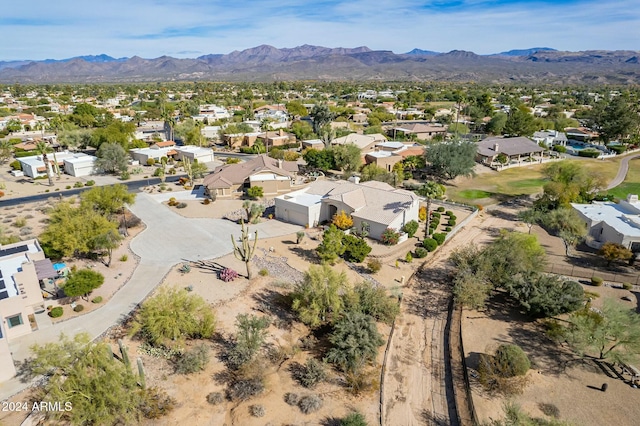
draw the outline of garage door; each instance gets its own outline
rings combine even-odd
[[[283,219],[287,222],[304,226],[309,224],[308,223],[308,218],[304,213],[296,211],[291,210],[287,210]]]

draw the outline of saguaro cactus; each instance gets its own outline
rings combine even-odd
[[[250,263],[256,248],[258,236],[258,231],[255,231],[253,245],[251,245],[249,229],[245,225],[243,219],[241,222],[241,236],[240,240],[241,244],[240,246],[237,245],[233,235],[231,235],[232,245],[233,243],[235,257],[245,263],[247,274],[247,278],[251,280],[252,276],[250,267]]]
[[[122,359],[124,363],[127,367],[128,369],[130,366],[130,359],[128,353],[127,347],[126,346],[121,339],[117,339],[119,340],[117,342],[121,353]]]
[[[145,372],[142,360],[141,358],[137,358],[137,363],[139,375],[140,383],[140,385],[143,389],[146,388],[146,381]]]

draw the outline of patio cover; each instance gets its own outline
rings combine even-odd
[[[54,269],[50,259],[44,259],[42,260],[38,260],[34,261],[34,263],[38,280],[43,280],[45,279],[57,277],[58,273]]]

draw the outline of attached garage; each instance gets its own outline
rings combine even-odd
[[[287,222],[303,226],[316,226],[319,222],[320,214],[322,202],[320,196],[302,193],[298,193],[294,195],[286,195],[275,198],[275,210],[276,218]]]

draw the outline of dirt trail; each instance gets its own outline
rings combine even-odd
[[[403,292],[403,300],[401,312],[396,321],[396,326],[387,357],[387,367],[384,378],[383,413],[383,424],[403,426],[418,425],[456,425],[455,405],[452,390],[452,379],[446,374],[445,361],[445,333],[449,300],[451,296],[449,284],[447,278],[448,270],[447,259],[454,250],[471,243],[480,244],[487,242],[501,229],[511,229],[518,225],[521,231],[527,230],[524,225],[508,220],[510,213],[501,208],[507,215],[496,216],[483,212],[435,254],[421,273],[417,273]]]

